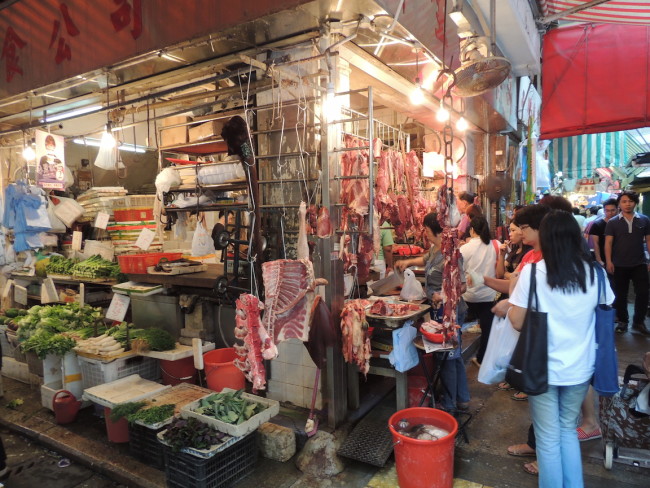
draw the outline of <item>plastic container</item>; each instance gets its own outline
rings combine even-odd
[[[229,163],[217,164],[204,167],[201,167],[198,172],[198,182],[205,185],[214,184],[220,184],[235,180],[239,180],[245,178],[245,173],[240,162],[235,163]]]
[[[225,348],[221,349],[216,349],[203,354],[204,368],[208,388],[215,391],[219,392],[224,388],[230,388],[236,390],[241,389],[245,387],[245,375],[234,364],[234,360],[238,357],[234,348]]]
[[[160,365],[163,384],[173,386],[184,382],[194,384],[196,383],[197,375],[197,371],[194,365],[194,356],[190,356],[185,358],[171,361],[172,360],[160,360]]]
[[[179,259],[182,257],[182,253],[162,252],[157,253],[136,254],[126,255],[122,255],[117,257],[122,272],[126,274],[147,274],[147,267],[152,266],[156,266],[159,262],[161,258],[165,258],[171,261]]]
[[[252,472],[257,460],[258,452],[255,431],[229,447],[209,458],[205,459],[181,452],[175,453],[165,446],[165,471],[167,479],[167,486],[171,488],[214,488],[231,486]]]
[[[83,389],[87,389],[99,385],[110,382],[136,374],[145,379],[155,381],[160,379],[160,370],[158,360],[153,358],[137,356],[126,357],[117,359],[111,362],[104,362],[100,360],[78,356],[81,373]]]
[[[124,443],[129,442],[129,427],[126,418],[121,418],[118,422],[113,422],[110,418],[112,408],[104,407],[104,414],[106,427],[109,441],[115,443]]]
[[[398,480],[400,488],[453,488],[454,478],[453,472],[455,439],[458,429],[458,424],[454,417],[443,411],[436,409],[420,407],[401,410],[392,415],[388,421],[390,430],[395,444],[394,451]],[[449,431],[448,435],[436,441],[414,439],[403,435],[397,432],[396,425],[401,419],[406,419],[411,425],[418,424],[430,424]]]

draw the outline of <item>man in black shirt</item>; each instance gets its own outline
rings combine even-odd
[[[593,243],[593,250],[596,261],[603,266],[605,266],[605,231],[606,225],[609,220],[617,215],[618,212],[617,199],[611,198],[603,202],[603,217],[596,220],[591,224],[588,233]]]
[[[648,306],[648,293],[649,289],[648,270],[644,247],[644,241],[650,250],[650,219],[634,211],[636,206],[639,202],[639,197],[636,192],[627,190],[619,194],[617,201],[620,214],[610,219],[605,228],[605,254],[607,271],[614,276],[616,298],[614,304],[618,316],[617,332],[626,332],[628,325],[627,297],[630,279],[633,283],[636,295],[633,322],[633,328],[645,334],[650,334],[649,330],[645,326],[645,317]]]

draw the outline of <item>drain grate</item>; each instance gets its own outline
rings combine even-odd
[[[350,434],[338,451],[338,455],[379,467],[383,467],[393,451],[393,443],[392,436],[388,427],[388,421],[394,410],[379,407],[374,409],[360,421]]]

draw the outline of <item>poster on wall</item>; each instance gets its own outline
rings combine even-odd
[[[45,189],[56,190],[64,190],[65,171],[64,148],[64,137],[37,130],[35,131],[36,155],[36,177],[37,185]]]

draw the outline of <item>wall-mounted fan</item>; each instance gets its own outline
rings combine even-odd
[[[513,182],[512,178],[502,173],[496,173],[498,174],[488,176],[485,183],[485,192],[491,202],[499,201],[504,196],[507,200],[510,196]]]

